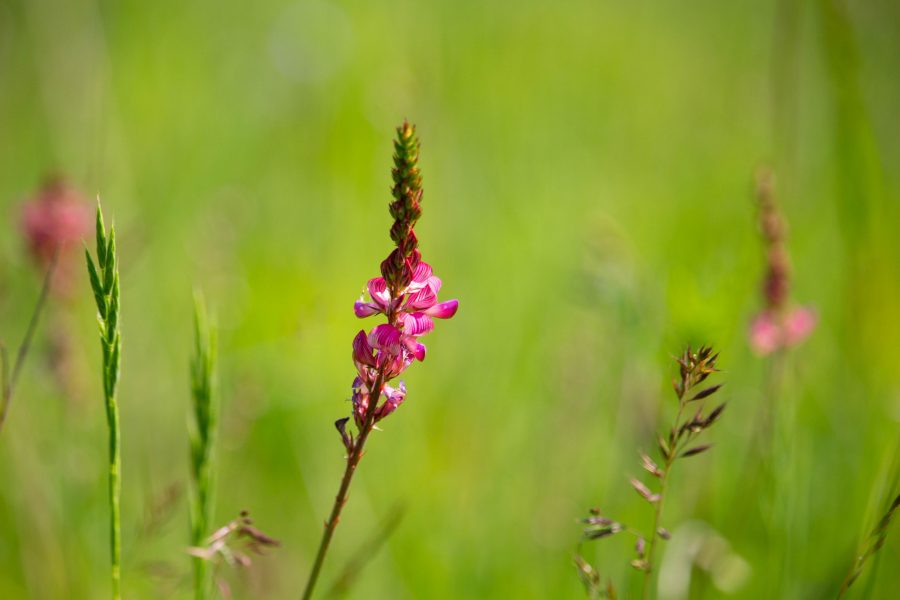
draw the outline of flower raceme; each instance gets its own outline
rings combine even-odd
[[[414,227],[421,215],[422,182],[418,166],[419,143],[413,126],[405,122],[398,129],[394,144],[392,201],[388,208],[393,221],[389,234],[395,246],[380,266],[381,276],[369,280],[367,286],[369,301],[362,298],[354,304],[354,312],[359,319],[383,314],[386,320],[368,331],[360,330],[354,339],[352,356],[357,372],[352,384],[352,415],[336,420],[335,426],[347,451],[345,470],[303,594],[304,600],[311,598],[340,516],[347,499],[353,475],[364,453],[366,442],[378,422],[392,413],[406,399],[407,390],[404,383],[387,385],[414,362],[424,360],[426,349],[419,339],[434,329],[434,318],[446,319],[454,316],[458,308],[458,300],[439,302],[438,297],[442,282],[422,259]],[[357,428],[356,437],[347,430],[347,424],[352,416]]]
[[[418,340],[434,329],[434,318],[447,319],[455,315],[458,308],[458,300],[437,301],[443,281],[434,274],[430,265],[422,260],[414,227],[421,214],[422,187],[418,166],[418,143],[413,126],[405,122],[396,132],[392,193],[395,200],[388,206],[394,221],[389,233],[396,246],[381,264],[382,276],[370,279],[367,284],[368,302],[363,296],[354,304],[354,312],[359,319],[382,314],[388,321],[374,327],[369,333],[361,329],[353,341],[353,359],[358,372],[352,386],[353,417],[358,427],[364,428],[373,392],[379,395],[381,404],[373,409],[372,420],[377,422],[394,411],[405,398],[407,390],[402,382],[397,388],[385,385],[398,376],[416,360],[424,361],[427,347]]]

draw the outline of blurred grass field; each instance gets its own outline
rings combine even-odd
[[[900,413],[900,6],[887,0],[847,3],[836,0],[757,2],[379,2],[0,0],[0,338],[13,347],[22,336],[41,283],[19,232],[19,208],[50,172],[63,174],[89,197],[98,193],[120,236],[124,369],[122,375],[124,589],[128,598],[188,598],[187,433],[192,288],[200,286],[219,317],[222,407],[216,522],[225,522],[244,508],[284,546],[256,562],[243,582],[231,577],[238,598],[298,598],[340,477],[343,449],[331,423],[349,412],[351,339],[360,327],[351,306],[390,248],[387,207],[392,129],[406,117],[418,125],[425,190],[419,236],[425,258],[444,280],[443,295],[460,298],[460,313],[430,336],[428,361],[405,374],[409,399],[372,439],[326,565],[321,592],[398,503],[405,507],[400,525],[350,590],[350,598],[582,598],[571,558],[581,530],[576,521],[594,504],[636,523],[648,516],[626,483],[658,425],[670,419],[672,358],[688,342],[721,348],[728,411],[710,437],[717,447],[676,473],[665,521],[678,536],[678,524],[699,519],[721,534],[750,567],[749,577],[729,596],[696,569],[690,598],[832,598],[896,473]],[[0,598],[107,598],[105,431],[92,297],[83,276],[69,298],[54,297],[47,309],[0,440]],[[781,207],[790,223],[795,300],[816,307],[821,323],[809,341],[791,352],[779,412],[777,488],[761,491],[742,487],[751,426],[762,402],[766,365],[746,345],[746,324],[758,308],[763,259],[752,200],[752,172],[763,162],[776,168]],[[625,541],[585,545],[586,554],[631,597],[637,588]],[[883,548],[876,581],[864,574],[854,591],[890,599],[900,586],[900,534]],[[49,368],[60,339],[67,340],[69,363],[61,376]],[[168,520],[155,519],[171,489],[180,490]]]

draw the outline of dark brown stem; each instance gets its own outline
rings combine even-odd
[[[348,457],[345,469],[330,516],[325,526],[313,567],[308,579],[302,598],[306,600],[310,599],[321,570],[324,560],[343,508],[346,502],[352,479],[363,453],[365,444],[369,435],[374,427],[375,413],[384,383],[384,374],[382,369],[377,372],[374,384],[370,390],[369,404],[366,412],[365,419]]]
[[[5,422],[13,393],[28,353],[42,313],[48,297],[53,275],[57,265],[60,250],[57,246],[48,265],[39,297],[32,313],[24,339],[18,349],[15,362],[10,373],[7,354],[5,348],[0,347],[0,358],[2,373],[2,404],[0,404],[0,432]]]

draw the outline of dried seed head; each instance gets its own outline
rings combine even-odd
[[[648,472],[657,478],[661,477],[663,473],[652,459],[645,453],[641,451],[640,455],[642,463],[642,467]]]
[[[641,482],[639,480],[632,478],[630,482],[632,486],[642,498],[651,503],[655,503],[659,501],[660,495],[654,493]]]

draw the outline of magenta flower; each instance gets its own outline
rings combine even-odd
[[[367,416],[372,424],[392,413],[406,397],[406,388],[402,382],[395,388],[387,385],[413,363],[425,360],[426,348],[419,339],[435,329],[434,319],[450,319],[458,310],[458,300],[437,301],[443,282],[434,274],[430,265],[422,260],[414,227],[421,213],[422,188],[417,165],[418,147],[412,126],[405,124],[398,130],[399,137],[396,143],[393,196],[390,211],[395,220],[389,233],[396,246],[381,264],[382,276],[367,281],[368,302],[362,296],[354,305],[354,312],[359,319],[383,314],[387,322],[377,325],[369,332],[360,329],[353,341],[353,360],[358,372],[352,386],[353,417],[360,431],[366,428]],[[380,405],[369,407],[373,394]]]

